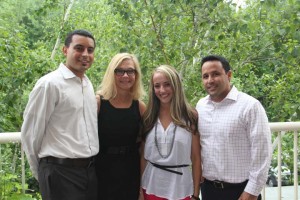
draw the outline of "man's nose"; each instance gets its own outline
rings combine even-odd
[[[84,51],[82,53],[83,56],[88,56],[88,49],[86,48],[84,48]]]
[[[208,82],[213,82],[214,80],[215,79],[211,76],[208,77]]]

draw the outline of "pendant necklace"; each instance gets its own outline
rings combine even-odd
[[[157,122],[155,125],[155,144],[157,149],[160,156],[165,159],[169,157],[172,151],[174,145],[175,135],[177,127],[176,124],[174,129],[173,131],[173,135],[171,143],[171,147],[166,156],[165,156],[161,153],[161,149],[159,147],[157,136]]]

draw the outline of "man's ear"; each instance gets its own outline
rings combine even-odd
[[[64,55],[66,56],[67,54],[68,48],[65,46],[63,46],[62,50]]]
[[[230,69],[227,73],[228,80],[230,81],[232,77],[232,71]]]

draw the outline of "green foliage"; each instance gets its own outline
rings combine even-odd
[[[19,158],[21,157],[20,152],[20,144],[1,144],[0,147],[0,176],[0,200],[12,200],[29,199],[27,200],[41,199],[39,194],[29,189],[28,184],[25,184],[24,189],[27,192],[24,194],[22,193],[23,189],[21,183],[21,161]],[[32,176],[30,172],[27,172],[26,177]]]
[[[0,199],[3,200],[9,200],[32,199],[31,196],[31,195],[21,193],[22,189],[20,182],[18,179],[17,175],[15,175],[8,173],[3,173],[2,175],[1,173],[0,184]]]

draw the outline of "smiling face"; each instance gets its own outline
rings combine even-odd
[[[156,96],[160,101],[161,104],[170,104],[173,96],[173,89],[169,79],[162,73],[160,72],[155,72],[152,79],[153,82],[154,92]]]
[[[223,100],[227,95],[230,91],[231,87],[230,85],[231,71],[229,71],[226,73],[220,61],[206,61],[202,66],[202,81],[205,89],[210,96],[212,100],[212,101],[219,102]]]
[[[116,86],[118,90],[128,90],[130,91],[133,86],[134,86],[135,82],[136,75],[134,62],[130,59],[124,59],[115,70],[115,74]],[[122,75],[121,71],[125,73]]]
[[[84,36],[78,35],[73,35],[72,40],[72,41],[68,47],[66,46],[63,47],[63,52],[66,57],[66,61],[65,65],[77,76],[82,78],[86,70],[89,69],[92,64],[94,60],[94,51],[95,45],[93,39]]]

